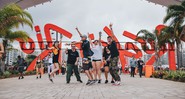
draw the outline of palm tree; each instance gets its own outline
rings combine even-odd
[[[2,61],[3,65],[2,63],[3,68],[5,68],[5,63],[6,51],[9,41],[12,42],[17,39],[21,39],[25,41],[27,41],[29,37],[29,35],[24,31],[14,31],[17,30],[15,29],[20,27],[20,25],[24,26],[25,25],[29,26],[32,29],[33,28],[32,23],[33,25],[33,21],[31,15],[27,12],[25,11],[15,4],[10,4],[6,6],[1,9],[0,10],[0,37],[3,38],[4,38],[3,43],[5,49],[5,53],[2,59],[3,63]],[[4,70],[5,69],[1,70],[4,71]]]
[[[166,39],[170,39],[176,44],[177,48],[176,53],[177,51],[177,61],[178,67],[182,66],[182,54],[181,56],[182,52],[181,54],[182,46],[181,41],[185,39],[185,27],[184,23],[185,13],[185,1],[182,1],[181,5],[170,5],[167,10],[167,13],[165,17],[163,22],[166,23],[169,21],[170,21],[169,27],[166,28],[168,28],[167,31],[169,28],[170,27],[172,31],[168,33],[165,34],[169,35],[170,33],[171,37],[170,38],[166,38]]]
[[[137,36],[136,40],[140,40],[140,39],[145,41],[145,43],[140,45],[143,45],[141,46],[144,51],[149,50],[149,48],[148,44],[150,44],[154,46],[154,49],[150,49],[155,51],[156,61],[156,65],[160,66],[161,64],[160,65],[160,60],[159,53],[158,52],[162,49],[164,48],[164,44],[158,41],[160,41],[162,37],[162,36],[161,32],[159,35],[159,32],[156,30],[153,31],[155,32],[149,32],[148,30],[144,29],[140,30],[137,34]]]

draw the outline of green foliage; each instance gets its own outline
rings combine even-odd
[[[5,71],[3,74],[4,77],[6,78],[10,77],[11,73],[9,71]]]
[[[163,79],[176,81],[185,82],[185,71],[180,70],[178,71],[155,71],[152,75],[152,77],[156,78],[160,78]]]
[[[38,56],[34,55],[27,55],[25,60],[28,62],[28,65]]]
[[[10,73],[15,75],[19,74],[18,70],[9,70]]]
[[[35,69],[34,71],[25,71],[24,74],[27,75],[35,75],[36,73]]]

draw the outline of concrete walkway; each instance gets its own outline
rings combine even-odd
[[[121,86],[113,86],[112,84],[108,83],[109,84],[104,84],[104,75],[102,75],[103,80],[101,84],[96,84],[89,86],[85,85],[87,79],[85,75],[81,74],[82,79],[84,83],[82,83],[76,82],[76,80],[75,76],[72,76],[71,82],[70,84],[66,84],[65,77],[64,75],[59,75],[54,78],[54,84],[53,84],[48,80],[48,76],[46,75],[43,76],[42,79],[38,79],[37,80],[35,76],[27,76],[22,80],[18,80],[17,78],[13,78],[0,80],[0,99],[185,99],[185,83],[176,82],[165,80],[149,78],[140,78],[137,76],[131,79],[129,75],[121,75],[122,81]]]

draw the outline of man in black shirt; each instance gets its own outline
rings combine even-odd
[[[142,71],[144,63],[143,59],[142,61],[140,57],[138,61],[137,61],[139,73],[140,79],[142,76]]]
[[[68,84],[70,82],[70,78],[72,74],[72,72],[73,70],[77,79],[77,81],[81,82],[82,83],[78,70],[78,64],[79,58],[79,54],[76,50],[76,47],[74,43],[71,44],[71,49],[66,49],[65,53],[68,54],[67,65],[67,71],[66,80]]]
[[[108,36],[107,38],[108,44],[108,48],[110,51],[111,55],[109,67],[110,69],[110,73],[114,79],[115,80],[115,84],[113,85],[120,85],[120,81],[121,81],[120,77],[118,73],[119,68],[118,65],[119,52],[118,51],[115,40],[116,40],[114,33],[113,34],[112,24],[110,24],[110,28],[112,33],[112,36]]]

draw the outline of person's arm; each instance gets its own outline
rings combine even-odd
[[[113,24],[111,22],[109,26],[112,33],[111,34],[112,39],[115,41],[116,41],[116,37],[115,36],[112,28]]]
[[[77,67],[79,60],[79,53],[77,51],[77,56],[75,64]]]
[[[101,47],[101,40],[102,32],[100,30],[99,35],[99,44]]]
[[[4,52],[4,47],[2,43],[0,43],[0,47],[1,51],[0,49],[0,54],[3,54]]]
[[[91,46],[93,47],[93,45],[92,41],[90,37],[90,36],[89,32],[88,35],[89,41]]]
[[[68,54],[68,48],[66,48],[65,53]]]
[[[54,47],[49,47],[46,49],[50,50],[54,49]]]
[[[81,38],[82,36],[82,34],[79,30],[77,26],[76,28],[75,28],[78,33],[80,36]]]
[[[76,60],[75,65],[77,66],[78,65],[79,57],[77,57]]]

